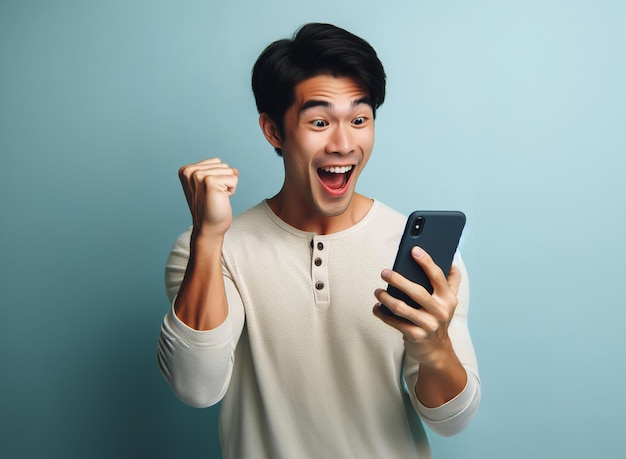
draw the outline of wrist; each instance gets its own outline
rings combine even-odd
[[[198,250],[203,252],[207,250],[215,249],[219,249],[220,253],[224,240],[224,234],[217,232],[214,233],[201,228],[193,227],[190,240],[190,248],[193,252]]]
[[[446,369],[453,365],[458,364],[459,361],[450,342],[448,342],[440,348],[432,351],[426,356],[420,360],[420,367],[428,366],[434,370],[441,371]]]

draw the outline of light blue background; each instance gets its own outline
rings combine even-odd
[[[217,457],[216,409],[195,410],[176,400],[157,370],[155,352],[160,323],[168,308],[162,283],[164,262],[175,237],[191,223],[176,175],[179,166],[217,154],[241,170],[240,187],[233,201],[237,213],[277,191],[282,179],[282,163],[261,136],[249,83],[250,68],[267,43],[290,35],[301,23],[330,21],[365,37],[378,51],[388,73],[388,100],[378,113],[376,149],[359,190],[407,213],[416,208],[458,208],[468,213],[468,225],[462,245],[472,282],[471,326],[483,380],[483,403],[472,426],[450,440],[431,436],[436,458],[623,458],[624,400],[624,265],[626,113],[626,3],[618,1],[398,1],[158,1],[2,0],[0,7],[0,269],[2,312],[0,323],[0,458]]]

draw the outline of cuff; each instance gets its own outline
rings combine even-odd
[[[468,372],[467,382],[465,387],[461,393],[449,401],[438,407],[431,408],[423,405],[416,396],[415,399],[419,412],[431,422],[439,422],[452,418],[464,410],[471,402],[475,395],[477,382]]]
[[[421,417],[432,430],[441,435],[446,436],[452,436],[462,431],[470,422],[474,416],[480,403],[481,394],[479,378],[470,371],[466,370],[468,378],[467,383],[463,391],[450,401],[438,407],[432,408],[425,407],[417,398],[413,392],[412,397],[414,405]]]
[[[223,343],[229,340],[231,335],[232,327],[230,317],[230,313],[227,317],[224,322],[214,329],[203,331],[197,330],[190,327],[178,318],[172,306],[164,320],[164,325],[171,333],[174,337],[192,347],[200,347],[211,346]]]

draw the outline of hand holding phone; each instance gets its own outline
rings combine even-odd
[[[413,258],[410,251],[417,245],[427,252],[441,269],[446,277],[448,276],[457,247],[465,224],[466,218],[462,212],[456,211],[414,211],[408,218],[397,252],[393,270],[397,272],[412,282],[422,285],[429,293],[433,294],[433,288],[429,279],[425,272]],[[387,289],[388,293],[415,308],[421,308],[418,304],[404,292],[389,284]]]

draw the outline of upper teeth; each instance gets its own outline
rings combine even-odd
[[[325,167],[321,168],[326,172],[333,173],[345,173],[349,171],[354,167],[352,166],[332,166],[330,167]]]

